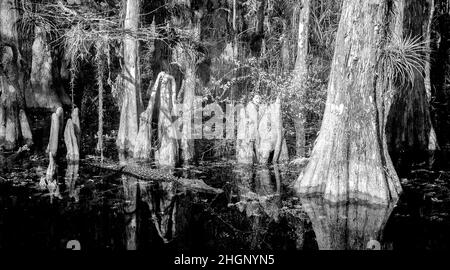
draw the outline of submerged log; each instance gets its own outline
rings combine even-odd
[[[83,164],[88,166],[92,166],[103,169],[117,172],[131,176],[143,180],[147,181],[170,182],[175,182],[179,184],[183,187],[187,189],[197,191],[209,193],[221,193],[224,191],[221,189],[212,187],[206,184],[204,181],[196,179],[189,179],[177,177],[171,174],[167,170],[159,169],[154,169],[132,162],[128,162],[127,164],[117,163],[109,161],[104,161],[103,163],[93,160],[82,160]]]
[[[66,157],[68,162],[75,162],[79,161],[79,149],[76,136],[75,133],[74,124],[72,123],[72,119],[69,119],[66,124],[66,125],[64,133],[64,139],[67,151]]]

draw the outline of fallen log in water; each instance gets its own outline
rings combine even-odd
[[[107,170],[109,170],[132,176],[142,180],[153,181],[160,181],[175,182],[190,190],[198,191],[202,192],[219,194],[224,191],[221,189],[212,187],[206,184],[203,180],[195,179],[189,179],[177,177],[162,169],[154,169],[147,167],[134,163],[129,163],[125,165],[114,162],[109,161],[105,161],[102,163],[96,160],[86,160],[80,160],[83,165],[91,166]]]

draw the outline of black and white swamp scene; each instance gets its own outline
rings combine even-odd
[[[450,250],[450,0],[0,0],[0,249],[150,250],[180,255],[172,258],[171,264],[211,264],[211,258],[201,257],[203,251],[224,254],[276,254],[233,257],[233,264],[272,264],[278,253],[311,250]],[[190,258],[188,252],[199,255]]]

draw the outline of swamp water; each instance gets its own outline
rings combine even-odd
[[[422,170],[413,171],[409,180],[403,180],[404,194],[396,206],[383,207],[357,204],[331,205],[312,199],[296,198],[289,186],[297,178],[299,169],[287,166],[255,167],[238,166],[232,163],[206,163],[199,166],[172,171],[177,176],[200,179],[214,188],[223,189],[221,193],[204,192],[190,189],[175,182],[156,182],[139,180],[133,177],[86,165],[59,166],[56,186],[42,189],[39,185],[39,179],[45,174],[46,160],[33,155],[29,160],[18,162],[9,170],[0,174],[0,248],[55,249],[65,249],[70,240],[76,240],[83,250],[102,249],[146,249],[171,252],[203,250],[223,252],[313,250],[320,249],[449,249],[450,239],[450,191],[450,172],[433,172]]]

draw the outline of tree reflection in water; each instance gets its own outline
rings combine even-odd
[[[190,206],[186,199],[186,192],[176,182],[156,182],[140,181],[133,177],[122,175],[123,188],[125,200],[124,211],[126,222],[126,248],[132,250],[140,248],[141,243],[143,245],[150,243],[150,248],[156,249],[161,243],[168,244],[177,237],[179,231],[183,232],[187,218],[189,214],[184,208]],[[148,234],[148,239],[143,235]],[[179,206],[181,200],[182,207]]]
[[[389,243],[383,243],[383,231],[387,221],[394,207],[394,204],[386,205],[375,205],[351,202],[339,204],[331,204],[322,200],[320,197],[302,197],[301,200],[303,208],[310,218],[319,249],[324,250],[360,250],[377,248],[378,243],[382,243],[383,249],[389,248]]]
[[[269,229],[271,222],[278,222],[280,213],[281,195],[280,197],[281,182],[279,168],[275,165],[273,170],[279,172],[272,174],[269,167],[261,167],[257,168],[253,166],[247,166],[243,165],[234,170],[235,178],[234,184],[236,189],[238,202],[235,205],[241,213],[245,213],[251,228],[251,233],[249,237],[250,245],[250,249],[259,249],[263,243]]]
[[[74,199],[75,202],[79,202],[79,199],[80,187],[76,185],[79,178],[79,164],[78,162],[76,163],[72,163],[68,164],[66,171],[64,181],[65,179],[65,186],[67,190],[69,198]]]

